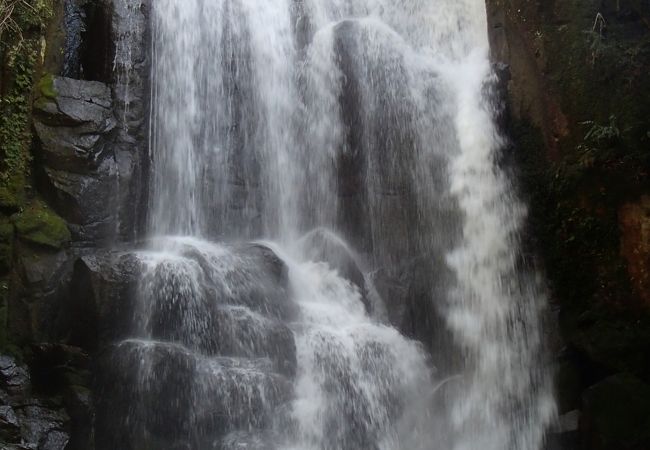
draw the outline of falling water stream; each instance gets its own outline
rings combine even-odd
[[[489,63],[485,3],[479,0],[156,0],[152,5],[151,195],[149,209],[150,244],[137,255],[143,266],[133,338],[118,344],[116,368],[132,372],[129,411],[123,423],[123,448],[349,450],[540,450],[554,412],[540,326],[545,301],[539,280],[521,264],[517,245],[525,210],[496,161],[501,142],[495,129],[488,93],[493,77]],[[412,291],[401,297],[381,288],[383,277],[407,277],[419,270],[419,301],[440,320],[414,317],[432,328],[430,335],[450,337],[421,344],[394,318]]]

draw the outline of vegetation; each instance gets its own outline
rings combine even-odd
[[[61,219],[46,208],[43,203],[34,199],[35,195],[30,189],[31,135],[31,106],[34,82],[40,71],[45,50],[46,30],[53,13],[53,0],[0,0],[0,348],[4,353],[20,354],[19,350],[11,344],[7,331],[7,317],[11,295],[11,288],[14,284],[12,271],[16,245],[16,236],[20,235],[22,240],[50,248],[59,247],[69,239],[69,231]]]
[[[40,201],[34,201],[20,213],[12,217],[18,237],[26,241],[56,249],[63,247],[70,240],[71,236],[65,221],[49,209]]]

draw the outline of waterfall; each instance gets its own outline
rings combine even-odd
[[[108,403],[125,412],[111,427],[111,448],[346,450],[540,450],[555,412],[541,326],[546,301],[540,276],[520,262],[519,239],[526,211],[496,159],[502,143],[496,130],[488,92],[494,77],[490,69],[485,6],[480,0],[156,0],[152,5],[151,193],[148,212],[149,244],[136,252],[139,273],[130,338],[114,344],[109,359],[114,382],[125,388]]]

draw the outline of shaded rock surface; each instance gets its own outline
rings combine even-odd
[[[38,138],[44,181],[51,189],[50,198],[58,212],[70,223],[74,233],[75,241],[87,244],[109,238],[114,231],[116,218],[115,211],[115,200],[118,174],[113,154],[107,150],[110,146],[109,132],[115,128],[116,122],[113,116],[111,89],[103,83],[48,76],[41,81],[40,97],[35,101],[35,120],[34,125]]]
[[[8,352],[19,357],[14,370],[25,375],[27,381],[18,383],[1,377],[0,448],[89,450],[94,448],[94,413],[91,377],[92,362],[59,342],[74,343],[90,351],[97,350],[100,335],[110,337],[111,333],[88,328],[98,316],[93,304],[83,304],[70,289],[77,260],[121,239],[134,239],[138,228],[135,223],[143,219],[139,202],[147,180],[140,171],[147,154],[145,98],[149,74],[147,59],[147,1],[112,1],[62,0],[55,2],[24,3],[19,8],[30,8],[28,17],[47,10],[51,23],[30,22],[24,32],[26,48],[32,49],[32,34],[40,34],[34,46],[35,73],[20,74],[23,85],[34,77],[33,95],[26,95],[26,114],[31,116],[32,134],[25,132],[24,154],[28,163],[24,169],[28,179],[9,190],[1,188],[2,215],[14,217],[0,220],[0,353]],[[5,102],[7,58],[3,31],[2,68],[2,97]],[[20,385],[20,392],[4,394],[12,390],[7,383]]]
[[[584,412],[581,421],[584,442],[587,448],[596,450],[605,449],[619,449],[623,450],[648,448],[650,444],[650,387],[637,378],[628,374],[618,374],[607,378],[592,386],[583,393]]]
[[[645,75],[650,69],[650,3],[638,0],[538,2],[514,0],[487,0],[493,61],[500,66],[507,108],[501,124],[514,142],[503,158],[516,165],[520,189],[526,195],[530,208],[528,248],[532,251],[539,250],[550,281],[565,347],[559,354],[557,385],[561,415],[577,409],[581,415],[579,430],[561,448],[625,448],[642,450],[647,447],[645,432],[636,419],[616,409],[615,405],[628,404],[627,393],[635,390],[641,397],[650,385],[650,367],[647,356],[650,346],[650,314],[647,301],[647,269],[648,261],[647,222],[649,118],[650,92]],[[601,399],[609,394],[612,416],[604,415]]]
[[[49,450],[64,450],[70,439],[70,419],[64,408],[63,403],[55,399],[41,398],[34,394],[29,369],[24,365],[18,363],[14,358],[3,355],[0,359],[0,399],[3,403],[0,407],[0,444],[5,448]]]
[[[258,244],[222,246],[181,239],[162,252],[150,250],[137,253],[121,253],[111,252],[81,259],[76,263],[73,286],[82,303],[90,305],[92,322],[83,323],[78,333],[81,340],[93,340],[100,351],[96,385],[98,403],[95,446],[99,449],[140,449],[154,441],[162,448],[208,448],[206,442],[217,442],[224,433],[234,429],[263,429],[276,419],[273,414],[277,407],[289,401],[292,390],[290,380],[296,373],[296,350],[293,334],[286,324],[296,314],[288,293],[286,266],[270,249]],[[96,330],[90,338],[83,336]]]

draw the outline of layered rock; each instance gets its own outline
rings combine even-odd
[[[68,340],[94,350],[98,363],[95,391],[98,400],[95,445],[98,449],[128,448],[139,449],[154,442],[162,448],[212,448],[230,430],[265,430],[274,419],[279,407],[290,399],[291,387],[289,380],[295,376],[297,363],[294,335],[287,325],[297,314],[288,289],[286,266],[272,250],[259,244],[224,246],[188,239],[166,240],[166,249],[137,252],[106,251],[79,258],[75,264],[71,294],[63,315],[67,320],[62,327],[69,330]]]
[[[105,242],[115,234],[116,206],[115,200],[118,183],[116,164],[111,147],[110,133],[116,126],[110,87],[100,82],[77,80],[52,76],[42,79],[39,95],[34,104],[34,125],[39,141],[39,153],[42,163],[47,192],[54,206],[70,225],[76,242],[88,245]]]

